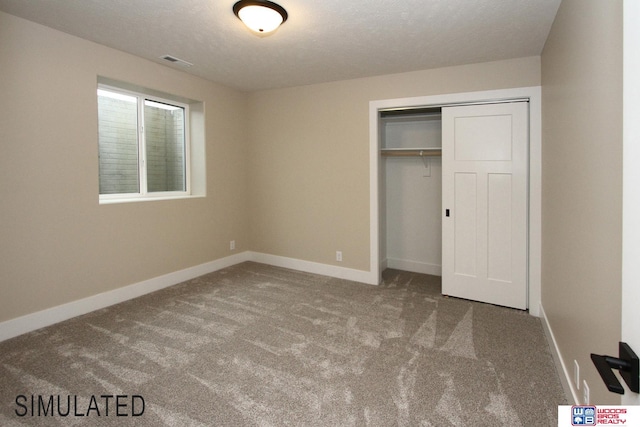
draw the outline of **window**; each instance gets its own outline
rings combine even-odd
[[[97,89],[98,111],[99,179],[100,201],[185,196],[190,194],[189,105],[157,97],[102,85]]]

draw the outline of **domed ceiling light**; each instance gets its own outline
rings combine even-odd
[[[258,35],[265,35],[276,30],[279,26],[287,20],[288,15],[285,9],[279,5],[270,1],[264,0],[241,0],[234,4],[233,9],[234,14],[252,31]]]

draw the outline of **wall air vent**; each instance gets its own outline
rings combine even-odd
[[[183,60],[170,55],[165,55],[160,58],[165,60],[184,67],[189,67],[193,66],[193,64],[189,62]]]

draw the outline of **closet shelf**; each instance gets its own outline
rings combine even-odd
[[[402,157],[415,156],[423,157],[430,156],[441,156],[441,148],[389,148],[381,149],[380,152],[382,156],[391,157],[404,156]]]

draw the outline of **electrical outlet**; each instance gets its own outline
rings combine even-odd
[[[233,250],[231,251],[235,250],[235,240],[231,240],[230,243],[230,250]]]
[[[580,382],[579,365],[577,361],[578,360],[574,360],[574,383],[578,391],[580,388]]]
[[[336,251],[336,261],[341,262],[343,261],[342,254],[342,252],[340,251]]]
[[[590,391],[586,381],[587,380],[583,381],[583,393],[582,391],[583,403],[584,405],[588,405],[590,401]]]

